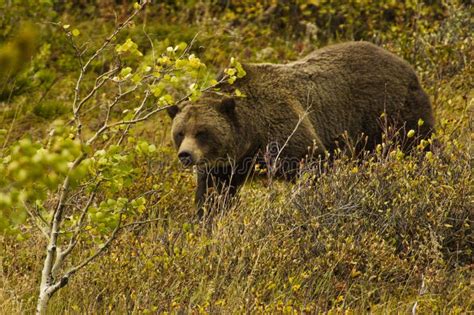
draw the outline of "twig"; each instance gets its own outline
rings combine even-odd
[[[146,90],[144,98],[141,103],[137,110],[136,110],[134,115],[132,119],[133,120],[138,116],[144,107],[148,98],[150,95],[150,90]],[[117,144],[120,145],[125,137],[126,133],[127,135],[131,125],[132,124],[128,124],[125,130],[122,134]],[[154,80],[153,83],[155,82]],[[158,111],[160,110],[159,108]],[[109,127],[111,127],[110,125]]]
[[[296,132],[300,125],[306,117],[308,113],[306,111],[299,117],[298,121],[290,135],[286,138],[285,142],[281,148],[280,147],[274,161],[274,168],[270,169],[270,175],[275,175],[275,174],[278,169],[278,168],[277,164],[281,154],[284,149],[288,144],[290,140]]]
[[[64,251],[58,251],[54,264],[52,268],[52,276],[56,275],[58,271],[62,266],[65,259],[70,254],[77,244],[81,230],[83,226],[86,215],[92,203],[95,198],[98,188],[100,184],[100,180],[95,186],[93,190],[90,195],[88,200],[82,209],[81,214],[77,223],[73,234],[70,239],[69,243],[67,247]]]
[[[106,119],[102,127],[87,141],[87,145],[89,145],[93,143],[102,133],[111,128],[118,125],[129,124],[133,124],[146,119],[136,120],[126,121],[122,121],[110,124],[108,124],[108,119]],[[137,111],[138,114],[144,107],[148,98],[150,95],[150,90],[147,90],[143,99]],[[149,113],[146,118],[150,117],[153,114],[162,110],[166,108],[167,107],[162,107],[164,108],[158,108],[153,111],[154,112]],[[109,106],[108,114],[106,115],[109,115],[110,110],[111,106]],[[112,107],[114,104],[113,102]]]
[[[128,25],[133,19],[146,5],[148,1],[144,1],[140,8],[132,14],[122,23],[117,26],[111,35],[108,36],[104,42],[84,64],[82,57],[82,52],[78,55],[81,67],[79,75],[74,90],[74,95],[72,107],[73,111],[74,121],[76,122],[77,130],[77,134],[82,143],[81,132],[82,124],[79,117],[79,112],[84,103],[92,97],[97,91],[107,80],[107,79],[102,80],[98,85],[97,83],[87,96],[80,100],[80,87],[83,80],[85,74],[88,68],[92,61],[96,59],[122,29]],[[101,77],[118,70],[114,69],[109,72],[107,72],[98,77],[97,80]],[[72,44],[77,53],[78,49],[71,37]]]
[[[48,223],[41,213],[38,209],[37,205],[35,205],[35,211],[36,215],[46,227],[48,227]],[[49,229],[48,232],[49,234]]]
[[[91,90],[79,103],[74,113],[75,114],[79,112],[82,107],[107,81],[110,77],[112,75],[119,70],[119,68],[115,68],[113,69],[108,71],[102,74],[96,78],[95,84],[93,88]]]
[[[28,215],[30,216],[30,218],[34,224],[46,238],[48,241],[49,237],[48,232],[45,228],[46,227],[41,226],[39,222],[37,221],[38,217],[33,214],[29,209],[25,203],[24,202],[24,206]]]
[[[46,289],[47,294],[51,295],[61,288],[65,286],[68,282],[70,277],[78,271],[86,266],[92,261],[104,252],[115,238],[117,233],[120,229],[120,226],[122,221],[123,211],[119,214],[119,220],[115,228],[110,236],[104,244],[92,255],[74,267],[70,269],[57,281],[52,285],[51,285]]]
[[[156,219],[151,219],[140,221],[138,221],[126,224],[121,227],[121,229],[124,229],[131,226],[134,226],[146,224],[160,221],[164,221],[163,220],[162,218],[154,218]]]

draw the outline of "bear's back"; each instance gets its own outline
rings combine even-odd
[[[244,66],[248,74],[239,84],[244,91],[259,98],[259,105],[254,107],[249,101],[250,106],[268,116],[280,115],[271,112],[280,112],[284,103],[291,104],[292,108],[298,107],[295,112],[299,117],[303,111],[307,110],[312,124],[325,145],[330,148],[341,134],[347,131],[351,137],[356,138],[362,133],[370,137],[379,139],[381,133],[379,124],[380,116],[384,112],[411,127],[420,117],[427,122],[427,127],[431,128],[433,124],[430,102],[420,85],[414,70],[407,62],[395,55],[373,44],[366,42],[349,42],[325,47],[311,53],[302,59],[285,64],[249,64]]]

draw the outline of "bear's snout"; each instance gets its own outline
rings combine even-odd
[[[178,157],[181,163],[186,167],[191,165],[195,163],[195,160],[190,152],[187,151],[183,151],[178,153]]]
[[[178,154],[178,158],[182,164],[186,167],[193,165],[199,164],[202,160],[203,156],[203,153],[198,143],[194,137],[185,136],[182,142],[179,147]]]

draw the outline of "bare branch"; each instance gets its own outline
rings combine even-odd
[[[30,218],[33,223],[40,231],[46,238],[48,240],[49,238],[48,231],[46,226],[42,226],[38,220],[38,216],[37,216],[32,212],[30,210],[24,201],[23,203],[27,213],[30,217]],[[43,222],[42,220],[41,222]]]
[[[57,243],[64,207],[64,203],[66,199],[70,184],[70,172],[76,168],[84,159],[86,156],[83,152],[73,163],[69,168],[69,172],[64,181],[59,191],[59,199],[56,207],[53,213],[46,257],[44,262],[41,279],[40,290],[37,313],[41,313],[43,304],[45,299],[47,300],[49,296],[47,292],[50,285],[53,280],[51,270],[52,272],[53,262],[57,252]]]
[[[73,110],[74,118],[78,129],[77,133],[80,138],[82,124],[81,124],[78,113],[83,104],[93,96],[100,87],[104,84],[106,80],[102,81],[98,86],[97,84],[85,98],[79,101],[80,95],[80,87],[83,80],[85,74],[88,68],[92,61],[96,59],[111,42],[120,31],[129,24],[133,19],[146,5],[148,1],[144,1],[140,8],[132,14],[122,23],[118,25],[112,33],[112,34],[108,36],[104,42],[85,63],[82,60],[82,54],[79,54],[79,58],[81,66],[80,72],[74,90],[74,97],[72,106]],[[73,46],[77,53],[79,50],[72,40]],[[116,72],[116,69],[111,70]],[[103,74],[106,75],[107,73]]]
[[[275,163],[277,163],[280,156],[282,152],[289,142],[290,140],[296,132],[300,125],[306,117],[308,113],[306,111],[303,113],[304,114],[300,116],[298,121],[290,135],[288,136],[285,142],[278,152],[278,153],[275,159]]]
[[[68,245],[64,251],[58,251],[54,264],[52,268],[52,276],[56,275],[58,271],[62,266],[63,262],[76,246],[79,238],[80,233],[84,224],[84,221],[90,207],[90,206],[95,198],[100,182],[98,182],[91,193],[88,200],[82,209],[81,214],[77,223],[73,234],[71,237]]]
[[[70,277],[78,271],[86,266],[92,261],[100,255],[108,248],[112,241],[116,238],[117,234],[121,228],[121,225],[123,217],[123,213],[126,208],[124,208],[120,213],[118,222],[112,233],[105,243],[92,255],[77,265],[68,270],[61,278],[61,279],[54,284],[55,285],[50,286],[49,290],[53,293],[62,287],[66,285]]]
[[[189,44],[185,49],[178,59],[182,59],[186,54],[188,54],[195,42],[199,34],[199,32],[197,32],[194,36]]]
[[[88,146],[89,145],[95,141],[102,133],[114,126],[119,125],[119,123],[109,124],[108,125],[108,120],[107,118],[103,125],[87,142]],[[143,99],[138,109],[137,108],[137,113],[139,113],[144,107],[151,93],[150,90],[147,90]],[[111,106],[115,105],[116,104],[115,100],[110,107],[109,105],[109,110],[110,112]],[[156,112],[162,110],[160,107]],[[118,103],[119,98],[116,98],[116,99]],[[124,94],[119,94],[122,95]],[[132,123],[134,122],[129,122]],[[108,113],[109,116],[109,112]]]
[[[39,218],[44,225],[48,230],[47,229],[48,234],[50,232],[49,229],[49,225],[45,218],[43,216],[38,209],[37,205],[35,205],[35,216]]]
[[[155,109],[154,110],[139,118],[134,119],[127,121],[121,121],[113,123],[107,126],[109,127],[109,128],[121,125],[126,125],[135,124],[146,120],[153,115],[163,110],[172,106],[173,105],[169,105],[169,106],[162,107]]]
[[[95,51],[93,55],[89,58],[82,68],[80,73],[84,73],[93,60],[95,60],[102,52],[111,42],[121,30],[131,23],[130,22],[135,18],[135,17],[138,13],[142,11],[147,4],[147,0],[146,2],[145,0],[138,10],[134,11],[126,20],[118,25],[114,30],[111,35],[108,36],[100,47],[100,48]]]
[[[119,68],[115,68],[113,69],[108,71],[102,74],[96,78],[95,84],[94,86],[91,90],[79,103],[77,107],[74,112],[75,116],[80,110],[84,104],[85,103],[105,84],[111,75],[112,75],[119,70]]]
[[[154,218],[156,219],[151,219],[140,221],[138,221],[126,224],[121,227],[121,229],[123,229],[134,226],[147,224],[150,223],[161,221],[163,221],[163,219],[161,218]]]

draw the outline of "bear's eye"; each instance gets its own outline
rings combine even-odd
[[[207,140],[209,135],[207,131],[198,131],[195,136],[197,140],[202,141],[203,141]]]
[[[175,138],[175,139],[177,143],[181,142],[181,141],[184,137],[184,132],[181,131],[181,132],[176,133]]]

